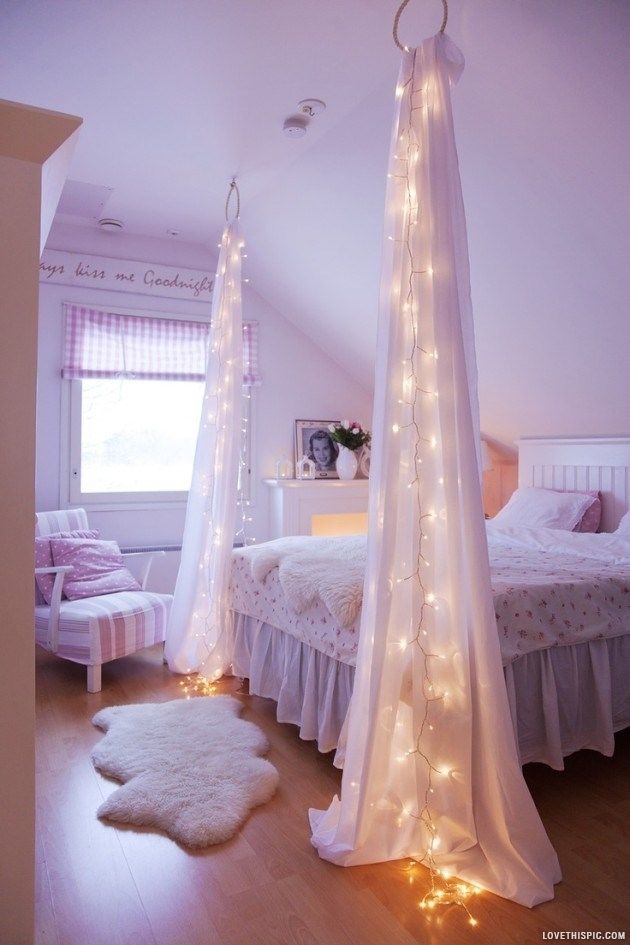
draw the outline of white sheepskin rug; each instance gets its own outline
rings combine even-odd
[[[123,783],[98,809],[98,817],[127,824],[158,828],[186,846],[198,848],[223,842],[235,834],[252,808],[269,800],[278,786],[278,773],[271,763],[261,757],[268,751],[269,745],[262,731],[253,723],[239,719],[242,703],[229,696],[210,696],[157,704],[140,704],[111,707],[99,711],[91,721],[107,733],[92,753],[92,761],[102,773]]]
[[[341,626],[350,626],[357,618],[361,607],[366,566],[367,542],[365,535],[328,537],[292,536],[249,547],[244,550],[250,562],[251,573],[255,580],[262,583],[269,572],[277,566],[279,573],[279,579],[289,605],[298,614],[304,613],[320,599]]]

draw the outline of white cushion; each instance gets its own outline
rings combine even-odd
[[[624,514],[615,532],[615,534],[625,537],[630,538],[630,510]]]
[[[585,512],[595,500],[593,496],[583,493],[568,493],[530,487],[516,489],[507,504],[493,519],[496,524],[505,527],[544,527],[572,531],[581,520]]]

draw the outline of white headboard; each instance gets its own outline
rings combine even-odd
[[[525,436],[518,439],[519,455],[518,483],[520,487],[532,486],[563,490],[599,490],[602,494],[602,531],[614,531],[623,515],[630,507],[630,435],[616,436],[568,437],[543,437]]]

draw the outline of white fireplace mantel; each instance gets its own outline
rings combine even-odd
[[[270,516],[271,538],[293,535],[328,534],[344,534],[367,531],[368,480],[322,480],[264,479],[265,484],[271,489]]]

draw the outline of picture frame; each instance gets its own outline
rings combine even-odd
[[[339,479],[335,464],[338,453],[338,446],[330,437],[329,424],[338,424],[340,420],[316,420],[296,419],[295,424],[295,467],[304,455],[313,460],[316,466],[315,479]]]

